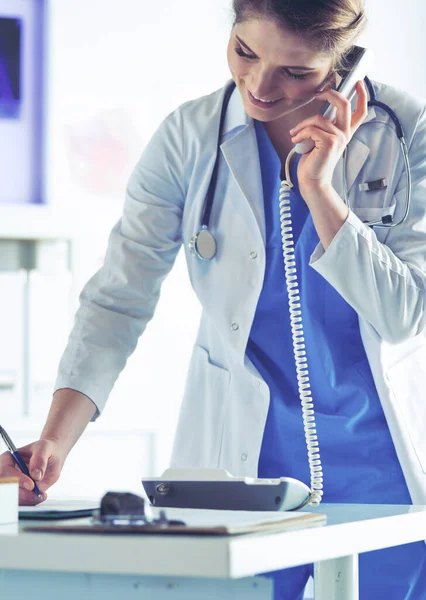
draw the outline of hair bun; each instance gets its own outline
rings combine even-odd
[[[365,12],[363,11],[361,11],[351,24],[351,28],[352,27],[356,25],[364,18],[365,14]]]

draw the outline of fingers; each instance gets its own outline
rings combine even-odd
[[[326,119],[321,115],[317,114],[302,121],[294,128],[289,131],[292,136],[296,136],[302,129],[309,127],[316,127],[325,131],[329,133],[335,134],[337,131],[336,126],[327,119]]]
[[[300,122],[294,129],[290,130],[290,134],[295,135],[306,126],[313,125],[327,132],[336,134],[340,131],[349,133],[351,118],[351,103],[339,93],[331,89],[323,92],[317,95],[317,99],[328,101],[332,105],[336,107],[336,117],[333,122],[319,114],[310,117]]]
[[[321,115],[315,115],[300,122],[294,129],[290,130],[290,135],[295,135],[302,129],[308,126],[314,126],[327,132],[337,134],[338,130],[343,132],[350,138],[368,114],[368,95],[363,81],[358,81],[356,85],[357,97],[357,103],[355,113],[351,112],[351,102],[336,90],[330,89],[320,93],[316,97],[321,100],[323,99],[327,101],[336,108],[336,117],[333,124]]]
[[[15,463],[10,453],[6,452],[0,456],[0,477],[13,477],[19,480],[19,502],[26,504],[35,504],[41,502],[33,491],[34,484],[31,478],[22,473]]]
[[[48,440],[40,440],[18,449],[21,456],[28,468],[30,473],[30,477],[27,476],[17,467],[13,458],[8,451],[0,456],[0,477],[14,477],[18,479],[19,483],[19,505],[36,505],[43,501],[48,497],[45,491],[59,478],[62,462],[55,454],[55,446]],[[34,483],[33,478],[37,483],[43,498],[39,498],[34,492]]]
[[[29,460],[28,466],[30,474],[33,479],[37,481],[41,481],[43,479],[48,463],[51,454],[48,445],[40,442],[36,446],[32,444],[32,453]]]
[[[19,506],[31,506],[39,504],[47,499],[47,495],[45,492],[42,492],[42,500],[33,492],[21,489],[19,491]]]
[[[357,84],[357,102],[356,109],[352,115],[352,122],[351,122],[353,133],[355,132],[367,116],[368,112],[368,95],[367,90],[363,81],[359,81]]]
[[[319,96],[319,99],[324,94],[325,99],[331,104],[336,107],[336,117],[334,122],[336,127],[340,130],[349,135],[351,123],[351,104],[348,99],[341,94],[335,90],[328,90]]]
[[[311,126],[313,127],[305,127],[295,136],[291,138],[292,143],[297,144],[301,142],[306,139],[310,139],[314,141],[317,148],[332,148],[334,144],[337,140],[336,132],[329,133],[317,127]],[[343,135],[342,132],[338,131],[337,134]]]
[[[356,91],[357,97],[356,110],[352,114],[351,102],[341,94],[335,90],[328,90],[317,96],[320,100],[323,96],[331,104],[336,107],[336,118],[334,123],[337,128],[345,133],[348,137],[348,142],[353,134],[368,114],[368,94],[363,80],[356,82]]]
[[[13,477],[19,479],[19,485],[21,488],[25,488],[29,490],[33,489],[33,483],[31,479],[27,476],[21,472],[21,471],[17,466],[10,452],[6,452],[0,456],[0,477]]]
[[[22,473],[19,469],[15,467],[15,464],[10,466],[2,466],[1,471],[1,477],[13,477],[19,480],[19,486],[21,489],[32,490],[34,486],[33,481],[29,477]]]

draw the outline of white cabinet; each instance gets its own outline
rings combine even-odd
[[[5,233],[0,231],[0,414],[10,417],[45,414],[50,403],[59,360],[65,347],[71,324],[71,310],[72,276],[70,271],[71,255],[71,241],[66,239],[21,239],[17,232],[9,234],[9,238],[4,237]]]

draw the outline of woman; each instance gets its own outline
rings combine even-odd
[[[235,19],[228,46],[228,63],[236,86],[229,103],[222,133],[216,192],[210,222],[218,244],[216,256],[211,261],[199,261],[188,248],[198,228],[216,154],[217,133],[224,89],[181,106],[164,120],[145,150],[129,182],[123,215],[112,231],[104,266],[84,288],[75,325],[61,363],[53,403],[40,440],[21,450],[43,492],[57,480],[66,457],[88,422],[100,414],[113,384],[154,311],[162,282],[184,242],[191,281],[204,309],[191,362],[172,458],[174,467],[224,467],[234,474],[267,477],[291,476],[307,482],[309,474],[295,370],[281,245],[278,194],[287,156],[294,144],[310,138],[315,149],[291,162],[291,206],[296,258],[309,368],[324,475],[324,502],[426,503],[426,448],[417,423],[426,412],[419,393],[422,389],[418,371],[425,368],[425,293],[426,169],[423,158],[426,141],[425,105],[395,88],[376,83],[377,97],[393,108],[403,124],[412,168],[412,198],[409,216],[399,228],[372,230],[361,221],[393,213],[396,222],[404,211],[405,175],[393,124],[387,115],[369,107],[365,86],[358,81],[356,109],[330,86],[339,82],[336,72],[365,25],[362,0],[287,1],[281,0],[234,0]],[[422,599],[426,588],[426,550],[423,542],[360,556],[361,598]],[[300,599],[312,567],[308,565],[274,574],[277,599]],[[341,178],[342,154],[348,145],[347,185],[352,211],[344,204]],[[326,100],[338,109],[334,124],[319,115]],[[1,456],[0,475],[15,473],[9,456]],[[366,192],[364,183],[383,178],[381,189]],[[32,492],[20,489],[20,503],[35,503]],[[20,476],[22,488],[32,488],[30,479]],[[411,377],[409,385],[401,375],[406,372]]]

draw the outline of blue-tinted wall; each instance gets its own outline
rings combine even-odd
[[[0,176],[1,180],[0,193],[0,205],[40,204],[45,202],[43,189],[44,121],[44,113],[45,109],[43,76],[45,68],[44,35],[44,2],[40,0],[0,0]]]

